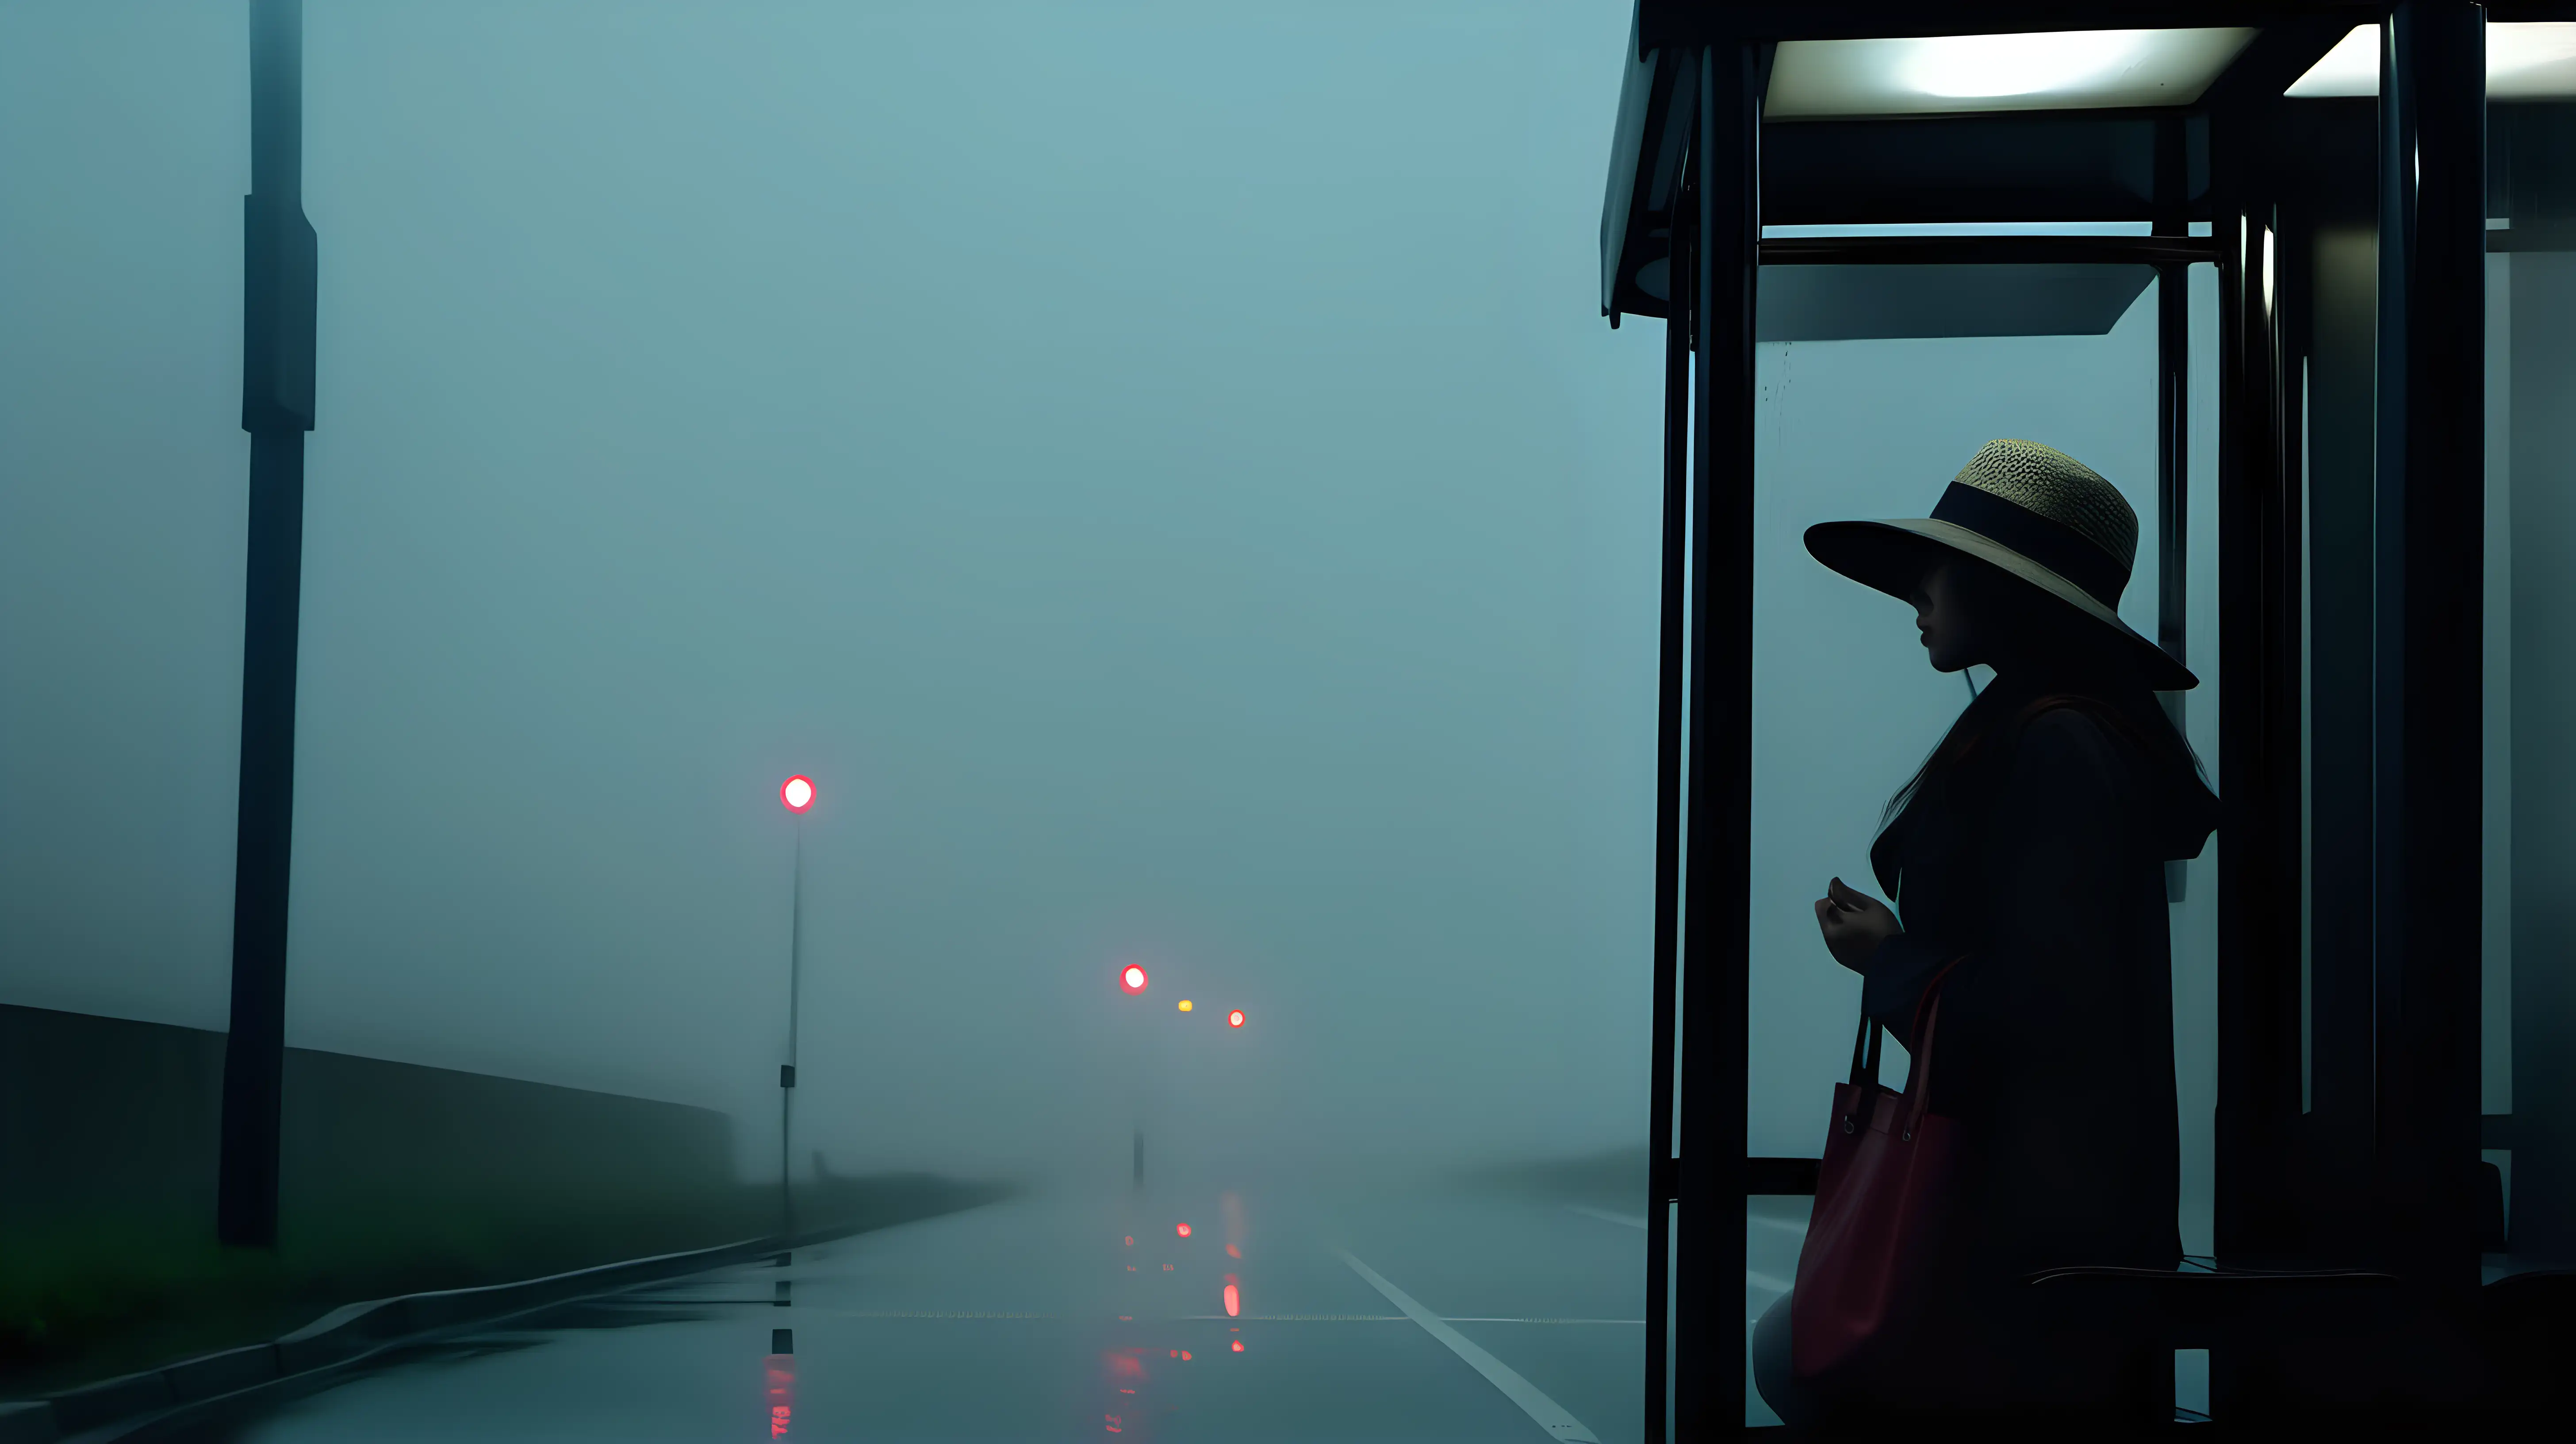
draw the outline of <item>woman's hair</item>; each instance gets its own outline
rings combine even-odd
[[[2016,732],[2041,711],[2064,705],[2081,709],[2153,762],[2205,778],[2199,759],[2150,689],[2141,670],[2108,638],[2102,624],[2024,581],[1974,558],[1955,559],[1952,594],[1972,627],[1989,639],[2001,638],[2019,664],[1976,695],[1910,780],[1891,797],[1881,817],[1883,833],[1918,799],[1943,793],[1954,780],[2007,750],[1985,745],[2000,732]]]

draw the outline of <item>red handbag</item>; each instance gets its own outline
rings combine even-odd
[[[1799,1259],[1790,1307],[1792,1376],[1838,1392],[1875,1392],[1892,1383],[1950,1218],[1956,1121],[1928,1111],[1939,1009],[1937,989],[1959,960],[1952,960],[1927,986],[1917,1007],[1920,1021],[1907,1092],[1892,1092],[1878,1082],[1881,1029],[1864,1013],[1855,1047],[1850,1082],[1835,1087],[1833,1120],[1821,1161],[1813,1211]]]

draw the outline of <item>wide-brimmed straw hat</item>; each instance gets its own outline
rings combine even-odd
[[[2120,619],[2117,607],[2134,565],[2138,528],[2135,512],[2113,484],[2064,453],[2029,440],[1989,441],[1958,474],[1928,518],[1823,523],[1809,528],[1804,537],[1811,554],[1833,570],[1900,599],[1909,599],[1929,564],[1947,555],[1964,555],[1989,564],[2057,599],[2101,626],[2105,646],[2121,648],[2153,691],[2183,691],[2198,685],[2193,673]]]

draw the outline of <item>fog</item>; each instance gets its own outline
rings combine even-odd
[[[799,1141],[838,1169],[1123,1167],[1133,1107],[1210,1157],[1421,1164],[1638,1146],[1646,1110],[1662,334],[1597,315],[1597,214],[1629,6],[1619,0],[1330,5],[306,3],[305,205],[321,243],[318,421],[308,446],[288,1042],[726,1108],[746,1171],[774,1158],[797,828],[805,854]],[[238,429],[241,199],[249,180],[243,7],[174,3],[0,9],[0,650],[0,1001],[222,1028],[227,1014],[247,437]],[[801,824],[776,799],[791,772],[821,792]],[[1113,984],[1129,961],[1154,972],[1142,1001]]]

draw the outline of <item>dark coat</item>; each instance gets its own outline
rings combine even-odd
[[[2198,855],[2216,819],[2216,803],[2183,751],[2164,747],[2116,705],[2025,696],[1984,698],[2001,720],[1942,786],[1927,784],[1872,849],[1877,873],[1906,930],[1882,945],[1865,967],[1863,1009],[1909,1045],[1925,984],[1955,961],[1941,984],[1930,1109],[1958,1120],[1961,1164],[1955,1283],[1962,1303],[1986,1309],[2030,1271],[2060,1265],[2178,1266],[2178,1142],[2165,859]]]

